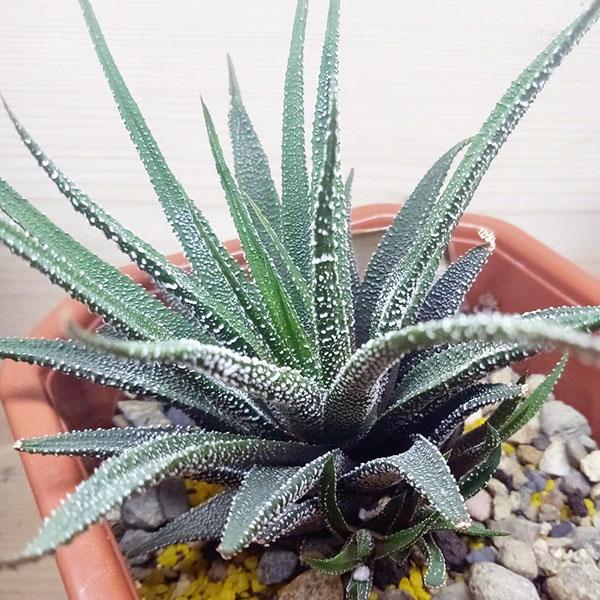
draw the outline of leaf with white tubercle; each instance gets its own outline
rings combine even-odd
[[[346,600],[369,600],[373,586],[373,572],[371,568],[364,564],[359,564],[351,574],[346,587]]]
[[[301,434],[306,434],[317,429],[321,418],[321,390],[314,382],[295,370],[288,367],[280,367],[253,357],[248,357],[221,347],[183,339],[156,343],[118,340],[94,334],[83,330],[73,323],[69,323],[70,333],[91,347],[129,358],[135,358],[141,360],[192,365],[202,373],[219,381],[226,386],[260,399],[265,406],[276,409],[277,413],[293,424],[291,430]]]
[[[255,539],[256,543],[267,546],[276,540],[282,538],[321,529],[323,524],[323,518],[321,510],[321,505],[318,498],[311,498],[297,503],[293,502],[286,506],[281,515],[264,527]]]
[[[502,454],[500,444],[488,457],[485,461],[470,472],[462,476],[459,482],[461,493],[465,499],[471,498],[487,485],[488,482],[498,468]]]
[[[240,89],[232,59],[228,54],[227,59],[229,78],[229,88],[231,103],[229,114],[229,130],[232,143],[236,179],[241,190],[255,201],[277,235],[281,235],[281,211],[280,200],[271,175],[269,163],[243,102]]]
[[[207,333],[225,345],[246,352],[254,351],[261,357],[271,357],[270,352],[256,331],[236,313],[214,302],[197,280],[169,261],[153,247],[127,229],[75,185],[48,156],[25,129],[3,99],[4,105],[18,134],[32,155],[75,209],[86,217],[91,225],[100,229],[105,236],[116,243],[122,251],[130,257],[140,269],[146,272],[170,294],[179,299],[202,326]]]
[[[320,498],[322,515],[326,525],[330,532],[342,539],[346,539],[352,531],[352,529],[346,520],[338,504],[337,491],[337,475],[336,471],[335,458],[331,457],[324,466],[322,471],[320,491]]]
[[[480,384],[471,386],[448,400],[441,409],[432,416],[428,421],[437,423],[434,429],[426,436],[437,445],[442,444],[452,433],[471,414],[484,407],[501,402],[522,398],[525,392],[524,386],[500,384]]]
[[[281,171],[282,175],[282,203],[281,207],[283,242],[287,250],[308,283],[310,275],[310,239],[312,223],[311,206],[309,202],[309,186],[306,162],[304,111],[303,57],[308,5],[308,0],[297,0],[285,79],[282,127]]]
[[[297,312],[292,298],[296,298],[296,303],[307,315],[309,308],[305,303],[309,302],[306,284],[300,275],[294,278],[295,268],[287,256],[277,255],[276,236],[264,218],[261,222],[257,208],[254,220],[250,213],[252,202],[250,198],[242,196],[225,162],[214,124],[204,101],[202,101],[203,112],[212,154],[221,183],[254,280],[260,292],[269,320],[274,326],[278,339],[274,349],[280,362],[312,374],[316,372],[312,342],[308,336]]]
[[[383,291],[383,285],[390,286],[389,279],[396,264],[405,256],[414,240],[416,230],[431,211],[456,155],[472,140],[468,139],[456,144],[440,157],[430,168],[404,203],[391,225],[386,230],[367,266],[357,299],[357,326],[360,341],[366,341],[377,302]]]
[[[479,236],[486,242],[470,250],[449,266],[427,293],[417,315],[416,321],[423,321],[434,320],[455,315],[459,310],[466,295],[494,250],[495,246],[495,236],[490,230],[480,229]]]
[[[401,423],[408,417],[438,395],[445,394],[447,389],[460,387],[474,381],[487,372],[502,367],[536,353],[540,349],[533,345],[474,341],[453,345],[448,348],[443,348],[423,359],[412,369],[405,373],[394,392],[394,400],[387,414],[387,418]],[[523,319],[540,319],[558,325],[583,331],[594,330],[600,327],[600,309],[596,307],[563,307],[559,308],[542,309],[521,315]]]
[[[78,430],[52,435],[18,440],[13,447],[21,452],[32,454],[86,456],[105,458],[121,453],[142,443],[164,436],[200,432],[199,428],[191,427],[163,426],[138,426],[132,427],[101,429]]]
[[[245,319],[269,345],[276,343],[275,333],[270,323],[261,310],[261,304],[256,290],[239,266],[218,239],[203,215],[189,197],[167,164],[134,99],[128,89],[109,50],[89,0],[80,0],[86,24],[98,58],[117,104],[120,114],[148,174],[164,212],[178,238],[195,274],[213,301],[238,314],[240,320]]]
[[[484,463],[488,458],[501,444],[501,439],[496,430],[487,422],[482,425],[464,434],[453,443],[452,449],[448,461],[448,465],[455,478],[459,480],[463,476],[471,472],[478,466]]]
[[[444,458],[437,447],[418,434],[408,451],[399,454],[375,459],[362,464],[341,477],[339,483],[340,488],[353,490],[378,491],[390,488],[401,481],[405,481],[427,500],[438,511],[458,527],[467,526],[470,520],[456,482],[452,475]]]
[[[314,224],[312,233],[314,318],[323,381],[326,385],[333,379],[353,350],[353,309],[351,295],[351,286],[347,252],[340,248],[347,236],[348,225],[343,190],[339,183],[339,173],[337,111],[335,99],[333,96],[328,111],[328,127],[325,142],[325,158],[318,188],[315,193]],[[325,422],[330,417],[326,413]]]
[[[201,542],[217,540],[220,536],[227,519],[230,508],[236,489],[221,492],[199,505],[191,509],[168,523],[137,544],[130,543],[125,545],[123,549],[126,555],[132,558],[145,555],[169,545],[200,541]]]
[[[261,537],[263,531],[268,530],[271,523],[282,515],[286,507],[298,500],[317,485],[324,465],[331,456],[336,456],[339,461],[343,459],[338,451],[329,451],[300,467],[281,468],[270,466],[257,466],[252,468],[244,480],[232,503],[229,516],[217,550],[225,558],[231,557]]]
[[[440,197],[428,219],[422,224],[417,237],[398,269],[399,275],[394,284],[394,288],[379,319],[378,330],[384,332],[400,328],[416,313],[429,286],[454,229],[492,161],[508,137],[555,69],[597,20],[600,14],[600,0],[595,0],[585,12],[576,19],[553,40],[515,80],[493,110],[474,139]]]
[[[306,557],[305,561],[312,567],[328,574],[339,575],[346,573],[358,567],[363,561],[371,556],[375,548],[375,541],[372,533],[365,529],[359,529],[348,539],[339,553],[332,557],[323,559]]]
[[[309,445],[290,442],[277,442],[228,434],[180,433],[151,440],[108,459],[86,480],[82,482],[44,522],[37,536],[28,544],[20,555],[1,561],[0,566],[13,566],[48,554],[100,519],[109,511],[133,493],[171,476],[201,474],[216,467],[250,467],[257,464],[274,465],[290,465],[302,463],[320,454],[320,449]]]
[[[447,576],[446,569],[446,564],[444,556],[442,552],[431,534],[427,534],[420,539],[418,544],[426,559],[426,567],[423,580],[424,584],[429,588],[438,588],[445,585]]]
[[[168,309],[148,292],[117,269],[95,255],[58,227],[3,180],[0,178],[0,210],[14,222],[3,221],[0,230],[0,237],[10,248],[46,273],[50,274],[54,281],[70,292],[77,291],[73,295],[113,322],[121,325],[135,336],[156,339],[185,336],[208,339],[204,330],[186,321]]]
[[[77,342],[62,340],[0,338],[0,357],[44,366],[98,383],[145,396],[155,397],[173,404],[188,412],[208,426],[227,429],[241,433],[258,434],[277,438],[284,435],[268,412],[254,400],[235,390],[227,389],[197,373],[179,366],[132,360],[96,351]]]
[[[383,374],[409,352],[443,344],[458,344],[475,341],[481,343],[508,344],[509,348],[514,345],[538,351],[544,348],[556,346],[566,349],[571,349],[580,354],[596,354],[598,342],[589,336],[578,332],[573,329],[592,326],[597,327],[600,307],[589,307],[576,309],[558,309],[567,315],[563,321],[569,328],[548,323],[542,318],[524,318],[517,316],[490,314],[465,315],[417,324],[372,339],[356,351],[341,371],[325,399],[325,410],[338,414],[344,411],[354,416],[354,429],[348,429],[339,433],[351,437],[361,428],[364,419],[373,411],[373,402],[369,397],[369,392]],[[394,404],[384,415],[388,415],[397,408]],[[454,351],[452,347],[446,352]]]

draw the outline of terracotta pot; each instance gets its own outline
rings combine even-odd
[[[496,232],[497,249],[471,293],[469,301],[474,302],[485,292],[492,293],[502,312],[520,312],[549,306],[600,304],[600,282],[515,227],[496,219],[468,214],[457,228],[450,251],[451,259],[480,242],[477,231],[482,225]],[[82,426],[93,427],[110,425],[116,395],[115,391],[67,377],[44,368],[4,360],[0,373],[0,394],[15,439],[51,434]],[[73,600],[102,600],[109,595],[112,600],[135,600],[137,595],[131,578],[108,524],[94,526],[57,552],[56,559],[69,598]],[[64,496],[86,477],[86,468],[80,459],[22,455],[23,464],[41,515],[47,516]],[[596,437],[600,436],[600,411],[593,411],[594,401],[600,401],[600,370],[571,360],[558,388],[557,396],[574,405],[589,418]],[[357,259],[363,264],[384,229],[389,226],[399,207],[393,204],[361,206],[353,211],[352,227],[357,247]],[[84,327],[92,326],[96,318],[81,304],[67,298],[32,330],[31,337],[61,337],[61,319],[66,311]],[[556,356],[542,356],[516,365],[519,371],[547,372],[555,362]],[[147,277],[135,267],[129,266],[123,269],[139,282],[147,283]],[[230,241],[226,246],[237,258],[241,258],[239,241]],[[172,258],[176,264],[184,264],[180,254]]]

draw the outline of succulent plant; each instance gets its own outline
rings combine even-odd
[[[190,476],[224,484],[225,491],[173,521],[131,551],[135,556],[183,540],[214,540],[222,557],[230,557],[252,544],[267,545],[283,537],[327,531],[339,542],[340,552],[332,557],[306,559],[313,567],[332,573],[348,573],[347,597],[366,600],[371,589],[374,562],[383,557],[404,560],[416,544],[428,561],[425,581],[430,587],[442,584],[446,572],[433,532],[451,530],[478,536],[499,534],[471,522],[464,501],[483,487],[499,465],[501,443],[531,418],[548,396],[565,367],[566,353],[541,385],[528,394],[523,386],[484,382],[485,373],[552,347],[591,357],[600,356],[600,342],[588,333],[600,327],[600,307],[559,307],[515,315],[459,313],[466,294],[495,248],[493,233],[481,231],[482,242],[437,275],[452,232],[494,157],[558,64],[599,17],[600,0],[567,27],[514,81],[476,135],[453,146],[425,174],[383,237],[361,279],[357,273],[348,227],[352,174],[343,182],[340,166],[337,93],[339,0],[330,1],[312,134],[312,165],[309,173],[304,140],[303,61],[307,0],[297,1],[284,93],[281,200],[270,173],[268,162],[243,103],[233,66],[229,60],[231,104],[229,123],[235,166],[233,174],[227,165],[208,109],[203,105],[209,141],[220,180],[243,247],[247,270],[233,260],[167,165],[111,55],[88,0],[80,0],[90,35],[123,119],[167,217],[189,261],[189,271],[175,266],[96,204],[55,165],[7,107],[8,113],[26,147],[72,205],[148,274],[159,293],[149,292],[84,248],[2,180],[0,184],[0,238],[10,248],[104,319],[101,333],[84,331],[70,322],[68,340],[0,338],[0,357],[41,365],[168,403],[189,413],[195,427],[138,427],[79,431],[18,441],[15,448],[28,453],[101,457],[105,461],[44,522],[39,534],[18,556],[3,562],[11,566],[55,551],[135,492],[170,476]],[[477,409],[495,406],[485,424],[465,433],[464,420]],[[464,155],[446,183],[454,160],[464,150]]]

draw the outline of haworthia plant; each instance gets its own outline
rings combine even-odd
[[[600,0],[596,0],[519,75],[476,135],[458,142],[437,160],[416,187],[379,244],[362,279],[358,276],[349,233],[349,208],[353,171],[344,186],[340,161],[338,75],[339,0],[330,0],[319,75],[310,152],[305,147],[303,56],[309,0],[297,0],[284,89],[281,190],[276,187],[266,155],[245,106],[232,61],[228,58],[231,105],[228,119],[234,160],[230,168],[207,107],[202,105],[213,159],[250,268],[246,272],[228,255],[201,212],[169,168],[111,54],[89,0],[80,0],[91,39],[125,124],[151,180],[163,210],[190,262],[190,271],[171,265],[156,249],[123,226],[78,187],[56,165],[7,106],[8,115],[25,146],[74,208],[111,240],[157,285],[160,296],[147,291],[76,242],[4,181],[0,180],[0,240],[101,317],[120,335],[110,337],[69,324],[67,340],[0,339],[0,358],[37,364],[174,405],[189,414],[195,425],[74,431],[16,442],[19,452],[97,457],[105,460],[45,522],[36,538],[21,553],[2,562],[11,566],[53,552],[135,492],[166,477],[190,475],[223,484],[227,490],[157,531],[144,543],[125,549],[133,557],[176,542],[209,541],[227,558],[254,544],[265,545],[308,532],[330,532],[341,548],[335,556],[307,559],[313,568],[345,575],[347,599],[367,599],[371,591],[374,565],[380,559],[406,560],[415,545],[426,559],[425,583],[433,588],[444,582],[445,564],[432,532],[442,528],[477,536],[500,534],[472,524],[464,502],[484,486],[499,464],[501,443],[536,413],[560,378],[569,352],[590,359],[600,359],[600,341],[589,333],[600,328],[600,307],[562,307],[518,315],[459,313],[466,295],[495,249],[493,232],[481,230],[482,241],[435,278],[450,236],[495,155],[551,74],[600,15]],[[480,380],[488,371],[554,347],[566,354],[533,394],[521,385],[493,384]],[[485,425],[465,434],[464,420],[483,406],[491,413]],[[454,173],[451,165],[465,152]]]

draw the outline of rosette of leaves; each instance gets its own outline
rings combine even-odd
[[[195,427],[141,427],[78,431],[16,442],[17,450],[31,453],[99,457],[106,460],[44,522],[39,533],[18,556],[3,562],[14,565],[53,552],[137,491],[171,476],[191,476],[223,484],[226,490],[172,522],[130,552],[138,555],[178,541],[213,540],[225,559],[253,544],[267,545],[285,537],[326,531],[340,542],[337,556],[307,559],[314,568],[347,575],[348,598],[368,598],[374,565],[381,557],[404,560],[417,545],[427,560],[426,585],[441,585],[446,572],[433,533],[444,528],[478,536],[496,534],[470,521],[464,501],[483,487],[499,463],[501,443],[535,414],[563,372],[566,354],[535,392],[527,395],[522,385],[484,383],[484,373],[553,347],[597,358],[600,344],[588,333],[600,327],[600,307],[553,307],[521,315],[459,313],[464,297],[494,250],[493,234],[482,230],[482,242],[438,274],[453,231],[493,158],[560,62],[599,17],[599,1],[574,21],[516,78],[476,135],[451,147],[425,174],[382,239],[361,279],[357,273],[348,227],[352,176],[343,182],[340,165],[337,95],[339,0],[331,0],[320,68],[309,161],[305,145],[302,61],[308,1],[297,2],[285,82],[280,193],[272,180],[268,162],[243,103],[233,66],[229,60],[231,106],[229,121],[235,168],[228,167],[208,109],[202,105],[215,166],[243,247],[247,270],[231,258],[165,161],[115,63],[88,0],[80,0],[91,39],[126,126],[166,216],[189,262],[189,271],[177,267],[114,218],[71,181],[6,108],[24,144],[72,206],[145,271],[161,294],[150,293],[79,244],[5,182],[0,181],[0,238],[11,249],[103,318],[112,335],[100,335],[70,326],[71,340],[1,338],[0,357],[41,365],[159,400],[188,412]],[[485,405],[497,407],[483,426],[464,433],[466,417]],[[464,150],[458,166],[451,172],[452,164]]]

